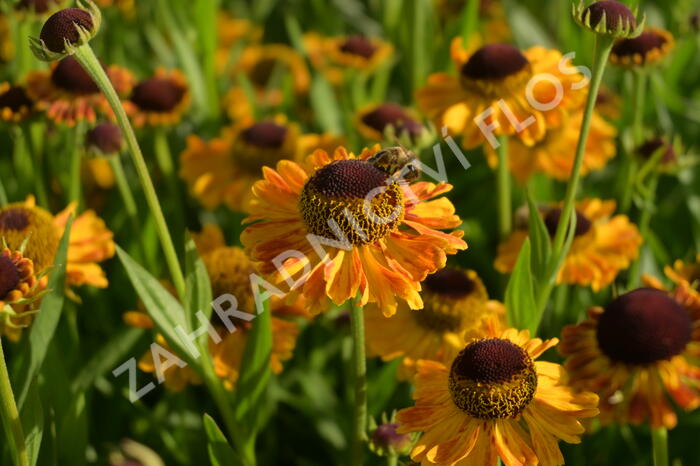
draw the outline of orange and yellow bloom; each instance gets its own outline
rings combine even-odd
[[[627,268],[638,255],[642,239],[636,226],[624,215],[613,215],[616,205],[614,201],[605,201],[598,199],[586,199],[576,203],[577,223],[572,247],[558,272],[557,283],[576,284],[591,287],[594,291],[598,291],[612,282],[620,271]],[[516,229],[499,247],[495,268],[502,273],[510,273],[514,268],[520,248],[528,235],[527,229]],[[544,220],[550,235],[554,236],[562,210],[557,206],[551,206],[544,211]]]
[[[557,442],[579,443],[585,429],[578,419],[594,417],[597,413],[597,395],[588,392],[576,393],[566,384],[566,373],[560,365],[536,360],[543,352],[557,344],[557,338],[545,341],[530,338],[529,332],[509,329],[499,334],[492,326],[489,337],[471,340],[448,366],[438,362],[422,360],[417,362],[416,390],[413,395],[415,406],[398,412],[399,433],[418,432],[423,433],[411,452],[411,458],[423,465],[454,465],[495,466],[499,457],[506,466],[546,464],[555,465],[565,463]]]
[[[688,282],[683,282],[670,292],[651,288],[641,288],[619,296],[603,308],[597,307],[589,309],[587,320],[574,326],[568,326],[563,331],[560,352],[568,358],[565,365],[571,376],[573,387],[598,393],[600,397],[601,421],[606,424],[612,422],[638,424],[648,421],[653,428],[673,428],[677,422],[677,417],[669,399],[682,409],[690,410],[700,406],[700,331],[700,301],[690,293]]]
[[[249,217],[245,220],[247,227],[240,238],[248,254],[268,281],[279,284],[307,268],[289,292],[290,298],[304,295],[313,314],[327,309],[331,302],[339,305],[351,298],[359,297],[358,304],[375,303],[387,317],[395,313],[399,300],[406,301],[410,308],[419,309],[424,305],[419,293],[421,281],[445,265],[447,255],[466,248],[461,229],[448,233],[441,231],[458,227],[461,222],[449,200],[438,197],[452,189],[450,185],[421,182],[407,186],[391,180],[387,174],[367,161],[379,148],[366,149],[358,157],[341,147],[331,154],[318,149],[308,158],[304,166],[290,161],[280,161],[275,169],[263,168],[264,179],[254,185]],[[287,251],[295,251],[293,257],[282,258],[278,268],[274,260]]]

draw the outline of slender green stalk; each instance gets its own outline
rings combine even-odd
[[[4,206],[8,204],[8,199],[7,195],[6,190],[2,181],[2,177],[0,177],[0,206]]]
[[[470,39],[474,32],[476,31],[479,18],[479,9],[481,2],[478,0],[468,0],[467,4],[464,10],[462,21],[462,35],[463,45],[467,47]]]
[[[577,146],[575,159],[570,178],[568,183],[561,215],[553,242],[550,271],[544,279],[536,297],[536,308],[541,311],[545,308],[555,282],[555,278],[562,260],[568,252],[565,247],[566,238],[574,211],[574,205],[580,180],[581,169],[591,125],[592,117],[598,93],[613,43],[611,38],[597,35],[595,44],[592,75]]]
[[[567,231],[574,209],[574,204],[580,180],[581,170],[586,145],[589,135],[592,117],[598,93],[613,42],[610,38],[597,35],[596,39],[591,81],[589,85],[589,91],[583,117],[574,164],[567,188],[561,215],[553,243],[553,257],[556,261],[561,255],[567,253],[563,249]]]
[[[652,429],[652,448],[653,452],[654,466],[668,466],[669,464],[668,457],[669,459],[668,448],[668,433],[666,428],[662,427],[656,429]]]
[[[49,208],[47,190],[46,188],[43,151],[43,147],[37,145],[35,141],[36,131],[32,131],[32,125],[25,122],[21,127],[33,165],[35,194],[40,207]]]
[[[178,201],[179,194],[178,181],[169,144],[167,138],[167,134],[163,128],[156,128],[154,133],[154,151],[159,168],[168,185],[170,191],[170,195],[174,197]]]
[[[398,455],[394,453],[389,453],[386,458],[386,462],[387,466],[397,466],[398,464]]]
[[[620,203],[620,212],[628,212],[631,206],[634,187],[635,174],[637,170],[637,165],[634,152],[644,141],[644,113],[647,84],[647,74],[643,72],[634,72],[633,117],[633,124],[632,128],[633,142],[633,148],[624,161],[625,166],[622,172],[624,177],[621,181],[624,187]]]
[[[353,409],[353,428],[351,446],[351,465],[359,465],[363,464],[364,450],[364,446],[367,439],[367,390],[365,344],[364,323],[363,309],[358,302],[358,297],[352,301],[350,313],[351,327],[353,346],[353,364],[355,396]]]
[[[82,139],[84,135],[84,125],[82,121],[79,121],[73,129],[72,139],[70,147],[68,148],[71,152],[70,159],[70,183],[68,189],[68,198],[69,202],[80,202],[81,190],[81,164],[83,152],[83,148]]]
[[[22,425],[15,399],[10,382],[1,339],[0,340],[0,414],[5,428],[6,442],[10,447],[13,457],[13,461],[16,466],[29,466],[29,460]]]
[[[29,194],[27,191],[31,185],[31,181],[34,177],[33,167],[30,156],[28,143],[23,130],[18,126],[13,129],[13,151],[12,155],[16,179],[21,191],[21,195]]]
[[[498,202],[499,236],[503,241],[510,234],[512,227],[512,217],[511,180],[509,172],[508,147],[508,135],[502,135],[498,137],[500,145],[497,150],[498,157],[497,178]]]
[[[645,239],[649,237],[651,219],[653,215],[659,176],[657,172],[652,176],[647,189],[647,195],[645,199],[638,225],[641,237]],[[639,286],[640,281],[641,249],[640,256],[635,259],[629,269],[628,282],[628,291]]]
[[[179,296],[184,299],[185,295],[185,281],[181,266],[179,262],[173,242],[145,161],[134,132],[118,96],[105,72],[88,44],[84,44],[76,49],[75,57],[90,75],[105,95],[115,114],[119,125],[125,137],[130,154],[145,195],[148,206],[155,220],[156,229],[163,249],[166,261],[170,271],[171,278]]]

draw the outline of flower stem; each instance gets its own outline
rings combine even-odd
[[[501,240],[505,240],[510,233],[512,228],[511,183],[509,172],[508,157],[508,135],[500,135],[499,140],[500,145],[497,150],[498,158],[497,176],[499,229],[499,235]]]
[[[668,466],[668,436],[667,429],[663,427],[660,428],[652,429],[652,443],[654,466]]]
[[[43,150],[36,147],[32,132],[32,127],[28,124],[24,123],[21,127],[26,146],[33,164],[33,173],[35,192],[38,204],[44,208],[48,208],[48,197],[45,182],[45,176],[43,164]]]
[[[552,291],[558,269],[568,251],[565,247],[565,241],[574,210],[574,204],[578,189],[583,159],[590,129],[593,112],[609,55],[613,45],[613,40],[604,36],[596,36],[592,73],[590,84],[577,146],[575,159],[566,192],[562,211],[553,242],[550,269],[549,273],[543,279],[536,298],[536,306],[540,313],[544,311]]]
[[[358,465],[363,464],[364,448],[365,441],[367,440],[367,390],[365,344],[364,323],[363,308],[359,304],[359,297],[352,300],[350,312],[351,329],[353,345],[353,368],[355,393],[353,417],[353,428],[351,446],[351,465]]]
[[[76,48],[75,57],[100,88],[105,95],[116,116],[119,125],[124,135],[150,210],[155,220],[156,227],[173,283],[179,296],[184,300],[185,292],[185,282],[183,274],[170,233],[146,164],[132,127],[122,106],[119,97],[88,43]]]
[[[0,413],[3,423],[6,437],[10,435],[13,437],[6,440],[9,445],[12,452],[14,464],[17,466],[29,466],[29,462],[23,430],[15,399],[10,382],[1,339],[0,340]]]
[[[637,170],[634,152],[644,141],[644,113],[647,83],[647,75],[643,72],[635,72],[634,77],[633,116],[633,124],[632,128],[633,144],[632,152],[628,154],[624,162],[625,166],[621,172],[624,177],[622,181],[624,187],[620,203],[620,212],[628,212],[631,207],[635,175]]]
[[[553,243],[553,259],[558,261],[560,257],[568,252],[563,250],[568,229],[574,209],[574,204],[580,180],[581,169],[591,125],[592,117],[598,93],[608,59],[613,43],[612,39],[604,36],[596,36],[592,75],[577,146],[574,164],[567,188],[561,215]]]
[[[655,207],[655,201],[659,176],[657,172],[652,176],[646,191],[646,195],[639,222],[639,229],[641,237],[646,240],[650,232],[650,223]],[[642,251],[640,250],[640,256],[635,259],[629,269],[628,282],[628,290],[631,290],[639,286],[640,280],[640,275],[641,257]]]
[[[176,206],[182,206],[183,204],[180,193],[179,184],[166,132],[163,128],[156,128],[154,132],[154,150],[157,162],[162,175],[166,182],[169,196]],[[173,223],[179,230],[184,226],[180,214],[181,209],[175,209],[176,217]]]
[[[80,202],[81,190],[81,164],[83,149],[82,138],[84,134],[84,125],[82,121],[78,121],[73,129],[73,133],[71,136],[71,147],[68,149],[71,151],[70,162],[70,184],[68,188],[68,198],[69,202]]]

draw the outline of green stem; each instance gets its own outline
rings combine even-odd
[[[660,428],[652,429],[652,443],[654,466],[669,466],[668,456],[668,436],[667,429],[663,427]]]
[[[398,455],[394,453],[390,453],[386,458],[386,462],[387,466],[397,466],[398,464]]]
[[[47,190],[46,188],[43,151],[43,147],[35,142],[36,131],[32,131],[32,124],[23,124],[21,127],[34,168],[34,178],[35,194],[37,198],[38,205],[45,208],[49,208]],[[36,127],[33,129],[42,129]]]
[[[130,219],[138,226],[138,211],[134,196],[129,186],[121,161],[118,154],[114,154],[107,157],[115,177],[115,180],[126,211]]]
[[[19,194],[22,196],[29,194],[31,184],[30,180],[34,178],[34,173],[29,150],[28,141],[23,130],[19,127],[15,127],[13,133],[13,160],[17,182],[21,192]]]
[[[633,135],[633,148],[624,161],[625,166],[621,172],[624,178],[621,181],[624,187],[620,203],[620,212],[628,212],[631,206],[634,187],[635,176],[637,169],[637,164],[635,158],[635,150],[644,143],[644,114],[647,83],[647,74],[643,72],[634,72],[634,79],[633,116],[632,137]]]
[[[659,175],[657,173],[652,176],[647,189],[647,195],[645,199],[638,225],[641,237],[644,239],[648,238],[650,231],[650,225],[655,206],[654,207],[658,183]],[[640,282],[641,257],[642,251],[640,248],[639,256],[635,259],[630,267],[628,277],[628,291],[638,287]]]
[[[357,298],[352,301],[351,306],[350,314],[353,349],[353,366],[355,394],[353,410],[353,426],[351,446],[351,465],[359,465],[363,464],[364,450],[364,445],[367,438],[367,390],[365,344],[363,308],[359,304]]]
[[[574,164],[567,188],[561,215],[553,242],[551,270],[539,292],[536,301],[538,311],[544,311],[556,279],[556,275],[563,258],[568,252],[565,248],[565,241],[574,210],[574,205],[580,179],[582,163],[589,134],[593,112],[609,55],[613,45],[613,40],[609,37],[597,35],[595,44],[592,75],[577,146]]]
[[[80,202],[81,190],[81,163],[83,151],[83,143],[84,125],[82,121],[79,121],[73,130],[71,147],[68,149],[71,151],[70,162],[70,182],[68,194],[68,198],[69,202]]]
[[[2,181],[2,177],[0,177],[0,207],[3,207],[9,203],[6,190],[4,185]]]
[[[568,251],[563,250],[567,231],[574,209],[574,205],[580,180],[581,170],[590,129],[592,117],[599,89],[613,43],[612,39],[598,35],[596,39],[591,80],[577,147],[574,164],[567,188],[561,215],[553,243],[553,258],[557,260]]]
[[[510,233],[512,228],[511,181],[509,171],[508,148],[508,135],[501,135],[498,139],[500,144],[497,150],[498,157],[497,178],[498,201],[499,235],[501,240],[505,240]]]
[[[171,278],[179,296],[184,300],[185,294],[185,282],[184,277],[173,242],[145,161],[134,132],[117,94],[97,58],[88,43],[76,48],[75,57],[90,75],[105,95],[115,114],[119,125],[125,137],[130,154],[145,195],[148,206],[155,220],[156,228],[170,272]]]
[[[29,466],[29,462],[23,430],[15,399],[10,382],[1,339],[0,340],[0,413],[5,429],[5,435],[13,438],[7,438],[7,442],[10,446],[12,453],[13,461],[16,466]]]

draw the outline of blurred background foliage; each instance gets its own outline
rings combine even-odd
[[[414,92],[431,72],[452,70],[449,55],[450,40],[475,26],[464,1],[444,0],[457,5],[456,14],[440,18],[434,0],[137,0],[136,17],[128,18],[113,9],[105,10],[101,33],[91,43],[103,62],[123,65],[140,77],[150,76],[156,66],[182,68],[193,86],[194,106],[188,118],[169,135],[172,153],[179,154],[189,133],[212,138],[227,122],[218,105],[223,94],[233,83],[230,77],[215,75],[213,58],[217,40],[216,16],[219,9],[264,26],[263,43],[288,43],[301,51],[301,34],[312,30],[328,36],[359,34],[384,37],[397,48],[393,59],[369,82],[358,82],[360,97],[353,102],[338,98],[315,70],[311,90],[312,118],[302,123],[307,132],[351,127],[355,107],[374,98],[414,106]],[[167,464],[200,465],[208,462],[201,414],[217,412],[204,387],[191,387],[177,394],[160,387],[135,404],[129,403],[127,377],[114,378],[110,373],[121,361],[144,354],[152,336],[124,326],[121,313],[136,307],[137,299],[121,265],[114,259],[106,265],[111,287],[105,291],[81,290],[82,305],[69,302],[42,371],[41,397],[51,406],[53,432],[46,432],[40,464],[72,465],[102,464],[123,437],[133,438],[160,453]],[[264,415],[266,423],[258,441],[259,464],[293,465],[343,464],[352,408],[346,403],[350,377],[346,370],[350,356],[349,324],[344,309],[336,309],[319,317],[302,331],[294,356],[280,376],[273,378]],[[679,137],[688,156],[696,153],[700,142],[700,36],[690,28],[690,18],[700,7],[694,0],[662,1],[642,1],[650,25],[665,27],[675,35],[678,46],[665,67],[654,72],[644,117],[650,131],[670,139]],[[493,176],[479,149],[466,154],[473,166],[465,172],[453,157],[446,156],[449,180],[455,187],[450,197],[462,218],[470,250],[450,260],[480,273],[493,297],[501,300],[505,280],[491,266],[498,242]],[[652,228],[654,237],[643,250],[642,270],[660,276],[662,266],[676,259],[692,259],[700,247],[700,172],[692,167],[676,177],[662,177]],[[575,64],[590,64],[593,38],[573,23],[570,0],[502,0],[515,43],[521,47],[538,45],[576,52]],[[651,465],[649,428],[606,427],[584,438],[582,445],[561,445],[568,465],[613,465]],[[152,223],[144,221],[144,232],[131,231],[117,193],[102,193],[97,200],[118,244],[141,259],[157,274],[160,250]],[[385,364],[373,359],[369,365],[369,410],[372,417],[411,405],[409,385],[395,381],[396,363]],[[181,218],[193,230],[204,221],[217,220],[224,229],[230,244],[237,244],[242,216],[223,209],[201,215],[192,199],[185,206],[166,196],[161,199],[168,219]],[[700,412],[679,415],[679,425],[669,433],[672,465],[700,465]],[[604,83],[621,96],[619,153],[628,149],[632,85],[629,74],[609,66]],[[550,312],[564,306],[580,316],[589,304],[604,302],[610,291],[595,294],[585,287],[570,287],[567,293],[556,293]],[[603,170],[584,178],[585,196],[614,198],[613,178],[620,161],[615,160]],[[0,131],[0,172],[11,200],[21,200],[32,189],[5,178],[10,169],[11,132]],[[16,42],[16,60],[0,65],[0,80],[15,81],[27,68],[42,66],[34,62],[24,42]],[[50,171],[61,179],[69,143],[64,137],[47,138]],[[565,185],[541,177],[534,183],[537,201],[561,200]],[[541,336],[557,336],[563,323],[546,317]],[[351,150],[358,151],[367,143],[355,134],[347,134]],[[153,144],[148,133],[139,135],[147,157]],[[40,22],[15,32],[37,35]],[[293,107],[282,107],[291,121],[300,121]],[[424,161],[433,167],[431,147],[424,149]],[[150,376],[139,372],[139,388],[150,381]],[[523,193],[516,190],[516,206],[524,204]],[[77,395],[73,390],[77,379],[84,385]],[[546,357],[555,361],[559,356],[552,350]],[[142,257],[135,244],[145,244]],[[9,359],[19,347],[9,347]],[[182,244],[182,231],[174,236]]]

